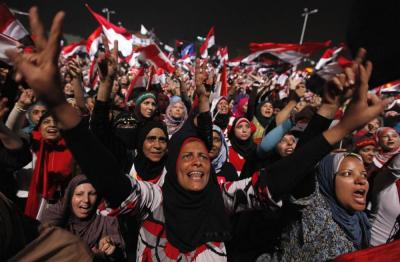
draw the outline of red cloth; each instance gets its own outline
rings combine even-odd
[[[372,247],[365,249],[342,255],[333,260],[335,262],[375,262],[379,262],[383,261],[387,262],[396,261],[400,261],[400,240],[396,240],[387,244],[379,245],[381,246]]]
[[[53,200],[57,191],[59,191],[62,186],[67,184],[71,177],[72,169],[72,154],[67,148],[64,140],[61,139],[54,143],[48,143],[43,140],[39,131],[33,131],[32,134],[33,141],[39,143],[39,147],[37,151],[34,152],[37,157],[29,190],[29,194],[24,212],[28,217],[36,218],[40,202],[39,194],[43,199]]]
[[[229,158],[229,162],[235,167],[236,171],[241,171],[245,163],[246,159],[239,155],[239,153],[234,150],[233,147],[230,147],[229,150],[229,154],[228,152]]]

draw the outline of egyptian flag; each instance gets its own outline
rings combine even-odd
[[[76,54],[83,53],[87,53],[86,42],[85,40],[84,40],[79,43],[72,43],[62,48],[61,54],[64,58],[68,58],[75,55]]]
[[[89,11],[99,23],[101,26],[102,30],[108,41],[111,50],[113,47],[115,39],[118,41],[118,48],[122,55],[126,57],[132,54],[133,48],[133,44],[132,35],[125,28],[114,25],[105,18],[99,14],[95,12],[86,4]]]
[[[137,51],[141,53],[143,57],[149,61],[155,66],[158,68],[161,68],[171,73],[175,72],[175,68],[172,63],[168,58],[160,49],[156,44],[151,44],[151,45],[144,47],[138,48]]]
[[[28,31],[24,28],[22,24],[18,21],[5,4],[0,4],[0,33],[1,33],[10,37],[17,40],[20,40],[25,37],[29,35]]]
[[[102,28],[99,26],[95,31],[90,34],[86,41],[86,45],[87,53],[88,53],[91,60],[93,60],[98,50],[99,45],[102,44]]]
[[[378,95],[387,94],[400,94],[400,80],[396,80],[377,87],[373,89],[373,92]]]
[[[206,39],[202,45],[201,44],[200,50],[200,54],[202,58],[206,58],[208,55],[208,49],[215,45],[215,38],[214,27],[211,27],[211,28],[208,33]]]
[[[264,43],[250,43],[250,48],[251,54],[241,61],[244,63],[250,63],[258,57],[263,54],[269,54],[285,62],[290,64],[295,65],[299,64],[303,58],[308,56],[324,47],[328,47],[331,43],[331,41],[324,42],[311,42],[303,43],[302,45],[298,44],[278,43],[270,43],[272,42]]]
[[[5,53],[6,50],[11,49],[17,49],[17,47],[20,43],[15,39],[4,34],[0,33],[0,61],[2,61],[10,65],[11,65],[11,62],[8,57]]]
[[[324,53],[318,62],[314,69],[314,71],[318,76],[322,78],[326,81],[330,81],[332,78],[338,74],[343,73],[345,68],[352,65],[352,62],[346,58],[340,55],[340,52],[344,49],[341,47],[339,48],[328,48]]]

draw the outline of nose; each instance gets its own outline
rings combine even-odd
[[[84,194],[82,197],[82,202],[87,203],[89,203],[89,195],[88,194]]]
[[[356,184],[360,185],[364,185],[368,184],[368,182],[367,178],[366,178],[360,174],[357,176],[355,183],[356,181]]]

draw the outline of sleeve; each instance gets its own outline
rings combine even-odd
[[[258,146],[257,149],[257,155],[260,157],[265,157],[267,153],[273,149],[279,142],[286,133],[291,129],[292,125],[292,120],[288,119],[283,122],[283,123],[276,127],[272,130],[266,135],[263,138],[261,142]]]
[[[201,138],[205,143],[209,151],[212,147],[212,120],[210,112],[202,112],[197,115],[197,126],[196,128],[198,133]]]
[[[132,184],[128,177],[123,174],[117,160],[113,154],[85,127],[85,123],[82,121],[75,127],[68,130],[62,130],[62,134],[69,148],[77,162],[85,174],[90,180],[96,189],[102,195],[107,199],[111,206],[119,206],[121,202],[125,200],[132,192]]]
[[[260,181],[261,185],[266,186],[274,199],[276,200],[292,194],[294,189],[299,185],[303,183],[308,174],[313,173],[315,165],[332,150],[332,146],[327,141],[322,134],[320,134],[304,145],[296,150],[292,155],[285,157],[264,169],[261,170]]]
[[[400,154],[398,154],[392,158],[387,165],[384,166],[376,176],[374,180],[372,192],[373,192],[373,195],[376,195],[383,190],[387,188],[394,183],[400,178]]]
[[[24,139],[22,139],[23,143],[22,147],[19,149],[15,150],[11,150],[6,148],[0,143],[0,162],[1,166],[9,170],[16,170],[21,168],[28,164],[32,159],[32,156],[28,142]]]
[[[226,210],[229,214],[233,214],[239,212],[257,209],[264,209],[268,208],[273,209],[279,209],[282,205],[282,201],[275,202],[272,198],[268,190],[268,187],[259,183],[259,173],[255,173],[252,177],[236,181],[231,182],[227,182],[222,185],[222,193],[225,206]]]

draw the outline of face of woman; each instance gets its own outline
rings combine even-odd
[[[369,133],[373,134],[377,131],[381,124],[380,123],[380,122],[378,118],[376,118],[372,120],[367,124],[367,129]]]
[[[261,115],[268,118],[272,116],[274,112],[274,110],[272,104],[268,103],[264,103],[266,104],[262,105],[261,109],[260,112],[261,110]]]
[[[278,154],[283,157],[285,157],[293,153],[293,152],[296,147],[297,143],[295,137],[292,135],[285,135],[277,145],[276,147],[277,149]]]
[[[248,107],[248,102],[246,102],[243,106],[243,112],[246,113],[247,113]]]
[[[140,111],[143,117],[148,118],[149,118],[152,116],[156,109],[156,103],[154,99],[152,98],[146,98],[140,105]]]
[[[358,152],[358,153],[362,158],[364,163],[366,164],[370,164],[373,162],[373,158],[376,154],[377,152],[377,148],[373,145],[369,145],[362,147]]]
[[[96,208],[97,194],[95,188],[89,183],[84,183],[79,185],[75,188],[75,189],[73,193],[72,199],[71,201],[72,211],[77,218],[84,219],[88,217],[94,212]]]
[[[143,152],[145,156],[149,159],[154,162],[157,162],[161,160],[164,156],[167,150],[167,138],[163,131],[159,128],[153,128],[147,135],[143,144]]]
[[[215,131],[213,131],[213,141],[212,148],[209,153],[210,158],[213,159],[218,156],[219,153],[222,145],[222,143],[220,135]]]
[[[219,113],[222,114],[228,114],[229,110],[229,106],[228,102],[224,99],[223,99],[218,103],[217,108]]]
[[[341,163],[338,171],[335,176],[335,186],[336,198],[342,207],[349,211],[361,211],[365,210],[366,206],[366,198],[369,187],[367,177],[367,173],[362,162],[355,157],[347,156]]]
[[[396,131],[392,130],[391,130],[387,132],[379,138],[380,145],[384,151],[391,151],[395,149],[400,146],[400,140],[399,135]]]
[[[203,143],[197,141],[193,141],[185,144],[181,149],[181,151],[178,157],[176,174],[177,172],[177,179],[179,183],[185,190],[192,191],[200,191],[204,189],[207,184],[209,180],[210,172],[211,165],[209,155],[206,148]]]
[[[71,83],[67,83],[66,85],[65,83],[64,89],[64,93],[67,95],[74,95],[74,91],[72,86]]]
[[[44,140],[50,141],[54,141],[59,139],[60,138],[60,134],[59,130],[56,125],[56,123],[53,118],[54,117],[48,116],[50,117],[45,118],[41,123],[39,130]]]
[[[181,119],[183,117],[184,111],[184,105],[181,103],[175,103],[175,104],[171,106],[171,116],[176,119]]]
[[[241,123],[235,127],[234,133],[237,138],[243,141],[245,141],[250,138],[251,135],[251,131],[250,124],[246,122],[243,122]]]

